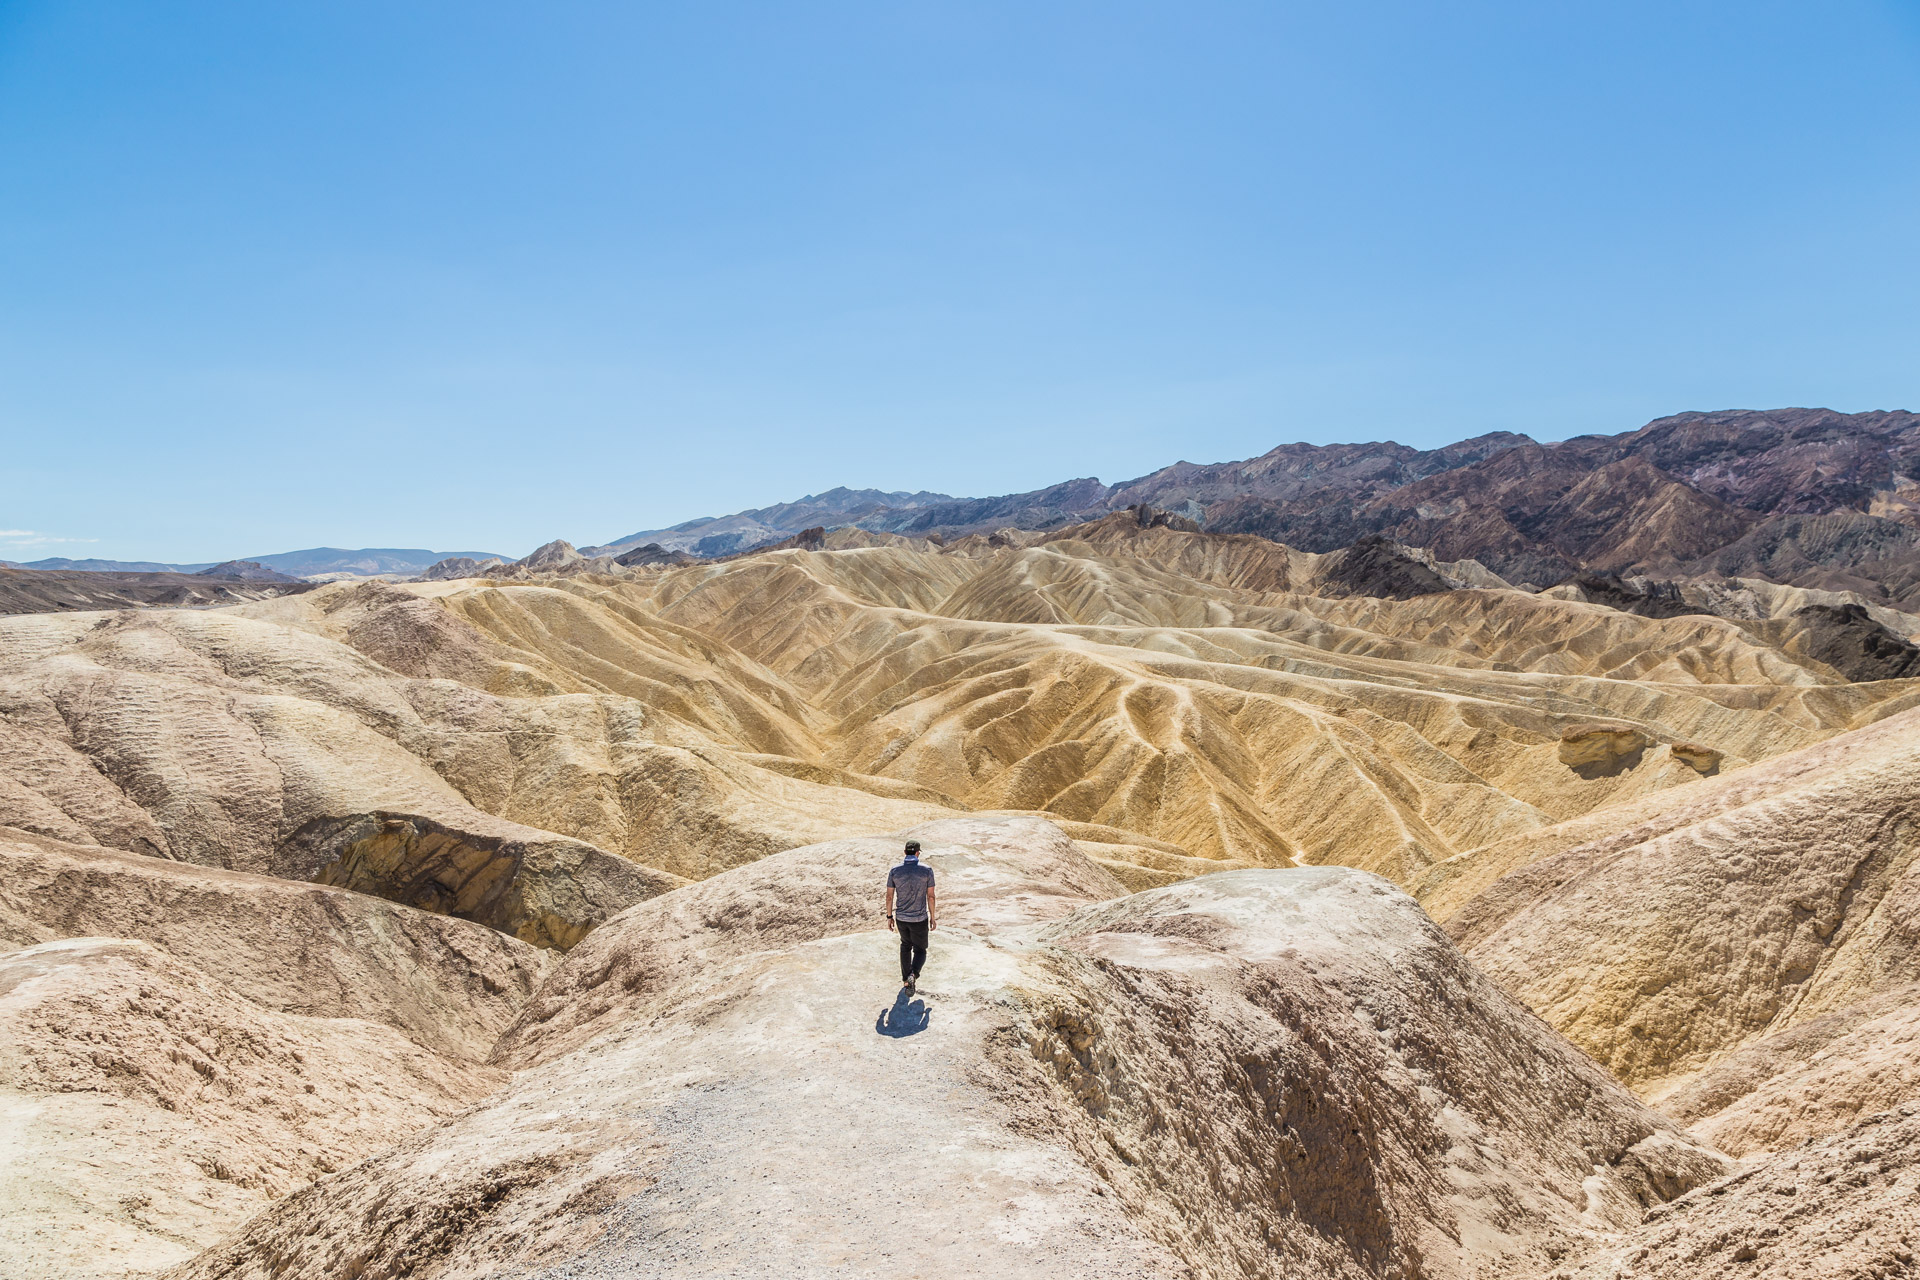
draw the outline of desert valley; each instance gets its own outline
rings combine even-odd
[[[1550,446],[1506,435],[1423,452],[1392,445],[1284,446],[1261,458],[989,499],[850,491],[581,547],[557,541],[520,560],[468,552],[404,572],[262,565],[0,568],[0,1257],[45,1280],[718,1276],[1430,1277],[1436,1280],[1920,1275],[1920,416],[1786,410],[1688,415]],[[879,888],[910,837],[940,878],[940,922],[919,990],[899,989]]]

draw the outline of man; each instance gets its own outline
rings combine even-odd
[[[935,928],[936,900],[934,871],[919,862],[920,843],[910,839],[905,845],[903,861],[891,869],[887,878],[885,906],[889,929],[900,934],[900,961],[904,990],[913,991],[926,957],[930,932]]]

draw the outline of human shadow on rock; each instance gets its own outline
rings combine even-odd
[[[924,1031],[930,1024],[930,1010],[925,1003],[916,997],[910,998],[910,994],[904,987],[890,1007],[882,1010],[876,1019],[875,1030],[878,1034],[894,1038],[903,1038]]]

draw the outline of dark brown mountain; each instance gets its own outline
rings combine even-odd
[[[313,590],[317,584],[276,576],[270,579],[202,574],[31,570],[0,566],[0,615],[55,612],[112,610],[148,606],[186,607],[223,605]]]
[[[1896,488],[1896,477],[1910,477],[1920,470],[1920,416],[1902,411],[1843,414],[1825,409],[1685,413],[1658,420],[1622,437],[1582,437],[1560,447],[1613,457],[1638,456],[1694,488],[1734,506],[1771,515],[1818,514],[1844,509],[1866,511],[1875,494]]]
[[[1410,556],[1397,544],[1379,535],[1369,535],[1333,555],[1320,589],[1327,594],[1336,594],[1341,587],[1355,594],[1379,598],[1404,599],[1449,591],[1452,587],[1438,572]]]
[[[1583,572],[1572,575],[1569,581],[1587,601],[1607,605],[1621,611],[1652,618],[1667,618],[1694,615],[1710,614],[1711,610],[1685,601],[1677,584],[1669,581],[1650,581],[1626,582],[1619,575]]]
[[[1654,421],[1634,432],[1541,444],[1521,435],[1499,432],[1424,452],[1391,442],[1321,446],[1289,443],[1247,461],[1205,465],[1182,462],[1111,488],[1089,478],[1002,498],[951,501],[861,517],[860,527],[916,535],[958,536],[1005,526],[1047,530],[1141,502],[1189,516],[1211,531],[1256,534],[1314,552],[1336,551],[1372,534],[1430,549],[1443,560],[1475,558],[1511,581],[1544,587],[1578,571],[1664,573],[1715,557],[1713,571],[1779,577],[1782,558],[1800,575],[1841,568],[1872,584],[1899,573],[1912,540],[1894,517],[1868,515],[1870,507],[1920,522],[1920,416],[1901,411],[1846,415],[1822,408],[1680,414]],[[1819,516],[1847,512],[1881,531],[1829,536],[1788,523],[1746,548],[1741,541],[1772,518]]]
[[[1819,515],[1782,515],[1760,522],[1738,540],[1716,550],[1684,568],[1686,572],[1759,577],[1792,585],[1828,590],[1850,590],[1910,610],[1920,606],[1920,530],[1897,521],[1846,509]]]
[[[1780,633],[1766,638],[1830,666],[1851,681],[1866,681],[1920,677],[1920,647],[1880,625],[1857,603],[1840,606],[1813,605],[1800,609],[1771,628]]]
[[[1902,410],[1846,414],[1822,408],[1684,413],[1655,420],[1635,431],[1542,444],[1522,435],[1496,432],[1428,451],[1390,442],[1330,445],[1286,444],[1250,460],[1212,464],[1181,462],[1115,486],[1086,477],[1023,493],[973,499],[835,490],[842,512],[822,517],[824,497],[695,524],[734,531],[689,545],[693,554],[708,558],[777,543],[813,526],[949,538],[1004,529],[1054,530],[1141,505],[1178,514],[1213,532],[1252,534],[1323,554],[1374,536],[1429,550],[1441,561],[1476,559],[1508,581],[1540,589],[1582,571],[1638,576],[1714,573],[1857,591],[1887,603],[1920,604],[1920,416]]]
[[[1920,527],[1912,500],[1920,467],[1920,416],[1902,411],[1849,415],[1821,409],[1676,414],[1621,436],[1589,436],[1544,446],[1521,437],[1485,437],[1414,459],[1395,446],[1283,447],[1252,463],[1208,468],[1174,467],[1127,487],[1174,490],[1200,476],[1215,482],[1258,463],[1284,457],[1320,484],[1287,489],[1253,483],[1205,508],[1202,523],[1213,531],[1255,533],[1313,552],[1335,551],[1373,533],[1432,550],[1440,559],[1477,559],[1509,580],[1538,587],[1562,580],[1577,569],[1617,573],[1714,572],[1862,592],[1893,602],[1914,603],[1920,583]],[[1383,490],[1378,481],[1404,467],[1422,468],[1450,463],[1406,484]]]
[[[1280,503],[1347,503],[1384,494],[1418,479],[1482,460],[1531,439],[1511,433],[1495,433],[1434,450],[1418,450],[1392,442],[1328,445],[1288,444],[1246,461],[1202,465],[1182,461],[1140,478],[1109,487],[1094,478],[1083,478],[1025,493],[982,499],[955,499],[898,511],[884,511],[848,522],[870,530],[921,537],[934,532],[950,538],[1008,527],[1043,531],[1100,517],[1115,511],[1143,505],[1201,521],[1215,505],[1247,499]],[[1334,545],[1345,546],[1355,539],[1349,536]]]
[[[1044,530],[1098,518],[1128,504],[1110,502],[1114,492],[1095,478],[1081,478],[1026,493],[993,498],[952,500],[905,512],[889,511],[851,522],[871,531],[920,536],[937,533],[946,538],[1008,527]]]
[[[1325,499],[1310,506],[1245,497],[1209,510],[1206,523],[1214,531],[1257,533],[1309,551],[1328,552],[1370,534],[1382,534],[1406,545],[1429,547],[1441,560],[1476,559],[1511,582],[1539,587],[1558,582],[1582,567],[1611,572],[1672,565],[1697,558],[1743,535],[1755,518],[1691,488],[1635,456],[1597,464],[1578,453],[1530,442],[1503,450],[1482,461],[1422,479],[1359,504]]]
[[[1180,462],[1142,478],[1113,487],[1107,503],[1111,509],[1145,502],[1160,509],[1175,510],[1249,497],[1284,502],[1307,501],[1316,495],[1347,500],[1376,496],[1426,477],[1478,462],[1515,447],[1534,444],[1527,436],[1496,432],[1435,450],[1417,450],[1391,442],[1319,446],[1288,443],[1246,462],[1201,465]]]

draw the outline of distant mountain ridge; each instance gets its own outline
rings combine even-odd
[[[331,574],[370,576],[382,574],[417,575],[442,559],[459,556],[478,560],[507,558],[491,552],[459,551],[448,552],[403,548],[373,548],[349,549],[323,547],[280,553],[237,557],[229,561],[174,564],[156,562],[53,558],[24,563],[0,561],[10,567],[44,571],[124,573],[197,573],[226,565],[252,563],[296,579]]]
[[[1517,433],[1492,433],[1428,451],[1390,442],[1322,445],[1284,444],[1254,459],[1214,464],[1180,462],[1112,487],[1088,476],[1027,492],[980,499],[839,489],[786,504],[635,534],[582,554],[616,554],[649,543],[710,558],[772,545],[816,526],[949,539],[1006,528],[1047,531],[1139,505],[1175,512],[1211,532],[1256,534],[1309,552],[1330,552],[1378,534],[1450,561],[1476,560],[1510,582],[1540,590],[1584,570],[1627,575],[1757,575],[1792,585],[1850,591],[1909,607],[1920,603],[1920,416],[1901,410],[1846,414],[1819,407],[1682,413],[1655,420],[1634,431],[1542,443]]]
[[[145,561],[126,561],[92,558],[76,559],[53,557],[30,562],[0,561],[1,566],[41,571],[125,573],[196,573],[215,566],[217,562],[201,562],[180,564]]]
[[[708,558],[731,554],[782,540],[806,528],[822,525],[840,527],[870,519],[957,501],[949,495],[927,492],[884,491],[839,487],[789,502],[718,517],[702,517],[666,528],[639,531],[598,546],[580,547],[580,554],[617,556],[650,543],[668,551],[682,551]]]
[[[1255,458],[1209,465],[1182,461],[1113,486],[1086,476],[1021,493],[969,499],[936,492],[838,488],[779,504],[637,532],[578,552],[580,558],[666,563],[681,555],[712,560],[786,542],[811,530],[847,529],[944,541],[1006,529],[1045,533],[1139,506],[1175,513],[1207,532],[1252,534],[1308,552],[1332,552],[1376,536],[1426,550],[1443,562],[1476,561],[1509,583],[1538,591],[1586,572],[1630,578],[1758,577],[1786,585],[1857,593],[1867,601],[1911,611],[1920,607],[1920,417],[1903,409],[1848,414],[1818,407],[1681,413],[1655,420],[1633,431],[1543,443],[1518,433],[1490,433],[1431,450],[1389,441],[1324,445],[1283,444]],[[510,558],[490,552],[323,548],[237,558],[294,578],[422,574],[447,559],[476,567]],[[58,571],[199,572],[211,566],[48,558],[17,567]]]

